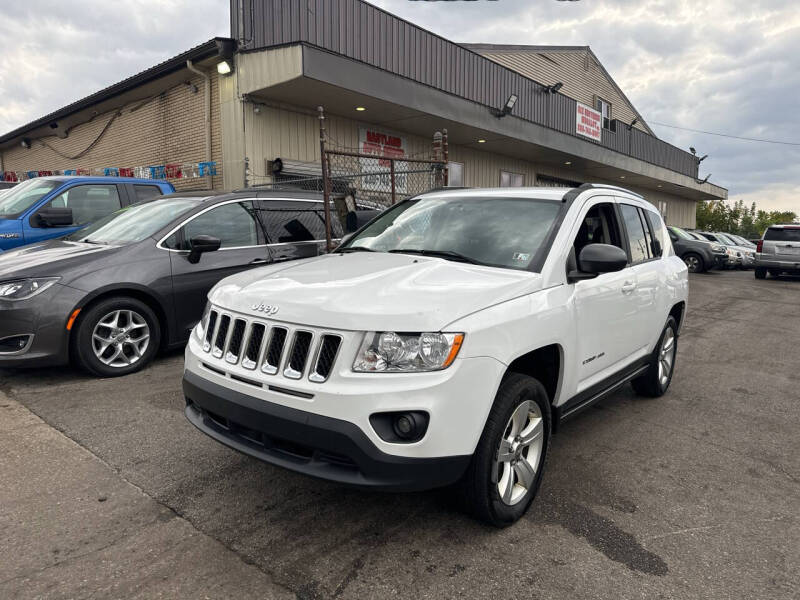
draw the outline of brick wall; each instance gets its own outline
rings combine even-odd
[[[186,71],[188,81],[197,88],[197,92],[183,83],[170,88],[154,98],[126,105],[94,147],[79,158],[70,158],[82,152],[92,143],[112,117],[114,112],[96,115],[86,110],[86,120],[73,128],[65,140],[55,136],[32,140],[31,149],[19,147],[2,151],[2,169],[9,171],[86,169],[156,165],[168,163],[192,163],[205,161],[204,88],[205,83],[202,78]],[[222,151],[219,106],[218,76],[213,72],[211,93],[212,159],[217,161],[217,176],[210,178],[178,179],[170,180],[178,190],[222,189]]]

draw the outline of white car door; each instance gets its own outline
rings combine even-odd
[[[621,271],[601,274],[594,278],[570,283],[574,288],[574,299],[577,324],[576,333],[576,347],[578,351],[578,379],[576,392],[580,393],[627,366],[636,350],[638,336],[637,325],[639,319],[635,294],[637,286],[637,275],[629,265]],[[583,208],[571,234],[577,258],[582,247],[589,243],[607,243],[626,249],[624,231],[620,225],[615,200],[612,196],[593,196]]]

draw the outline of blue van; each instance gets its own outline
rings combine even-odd
[[[16,247],[66,235],[131,204],[176,191],[170,183],[158,180],[117,177],[54,176],[36,178],[25,181],[4,192],[0,197],[0,253]]]

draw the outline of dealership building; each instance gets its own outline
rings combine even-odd
[[[659,140],[589,47],[457,44],[360,0],[231,0],[231,38],[214,38],[164,62],[17,129],[0,136],[0,175],[12,181],[52,173],[106,173],[166,177],[179,189],[231,189],[281,182],[303,181],[320,176],[320,121],[317,107],[324,106],[326,147],[360,154],[382,140],[395,157],[430,157],[433,133],[447,131],[448,184],[475,187],[520,186],[572,186],[589,181],[619,185],[641,194],[658,208],[669,224],[694,227],[696,202],[727,198],[727,190],[700,178],[698,156]]]

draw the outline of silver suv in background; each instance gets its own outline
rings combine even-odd
[[[766,230],[762,238],[756,245],[755,278],[764,279],[768,273],[774,277],[778,276],[783,272],[788,272],[794,274],[800,274],[800,224],[781,224],[771,226]]]

